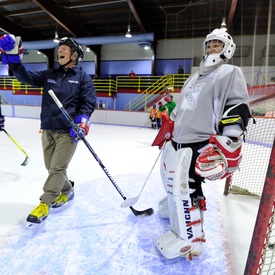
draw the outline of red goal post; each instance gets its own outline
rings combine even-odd
[[[244,275],[275,275],[275,179],[275,89],[275,85],[267,85],[262,89],[254,89],[255,93],[250,93],[250,105],[253,112],[254,119],[256,123],[251,119],[249,123],[242,148],[242,153],[243,157],[238,170],[232,176],[227,178],[224,189],[224,195],[233,194],[246,195],[253,196],[260,201],[254,229],[252,236],[245,268]]]
[[[274,139],[265,181],[258,212],[250,247],[246,264],[244,275],[250,275],[267,274],[265,275],[275,274],[275,230],[274,225],[275,213],[274,209],[275,205],[275,139]]]

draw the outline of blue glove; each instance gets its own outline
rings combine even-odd
[[[9,34],[6,34],[0,37],[0,48],[4,51],[10,51],[14,48],[15,42],[14,36]]]
[[[81,116],[77,116],[75,122],[78,126],[78,130],[76,131],[72,127],[70,130],[70,134],[73,138],[75,142],[78,142],[78,140],[84,138],[84,136],[88,134],[89,130],[89,117],[85,115],[79,115]]]
[[[0,131],[2,131],[4,127],[5,117],[6,116],[0,115]]]
[[[16,63],[21,63],[21,58],[22,60],[24,48],[22,42],[21,37],[16,37],[16,39],[13,35],[9,34],[7,34],[0,37],[0,44],[1,60],[3,64]]]

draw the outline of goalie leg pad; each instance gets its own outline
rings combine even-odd
[[[178,237],[178,235],[171,230],[169,230],[159,237],[157,241],[157,246],[159,250],[165,258],[170,259],[172,259],[183,256],[187,258],[188,260],[192,260],[194,256],[195,257],[199,256],[202,252],[203,248],[203,244],[205,240],[203,232],[199,237],[192,239],[194,240],[188,241],[184,240]]]
[[[192,156],[192,150],[189,148],[185,148],[175,151],[171,143],[172,142],[167,142],[164,149],[161,160],[161,175],[167,195],[170,223],[170,230],[158,238],[157,243],[157,247],[164,256],[169,259],[178,257],[184,255],[188,257],[202,253],[202,243],[204,240],[204,236],[202,230],[202,222],[199,208],[195,205],[193,208],[191,200],[188,179],[189,181],[189,168]]]
[[[161,201],[160,200],[158,204],[159,212],[159,216],[162,218],[169,218],[169,211],[168,202],[168,198],[166,195]]]

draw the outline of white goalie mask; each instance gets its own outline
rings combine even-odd
[[[204,67],[208,67],[213,66],[218,64],[222,61],[226,62],[227,60],[231,59],[235,51],[236,46],[233,41],[232,37],[226,32],[219,29],[214,29],[211,33],[207,35],[203,43],[204,56],[203,59],[204,63]],[[221,41],[223,44],[223,48],[220,53],[207,54],[207,46],[209,41]]]

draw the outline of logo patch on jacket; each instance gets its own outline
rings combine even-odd
[[[48,79],[47,82],[50,83],[55,83],[57,82],[53,79]]]
[[[181,109],[183,109],[194,110],[196,107],[197,101],[200,93],[202,89],[205,84],[206,83],[202,83],[200,84],[190,85],[187,89],[184,95],[184,96],[183,100],[181,104]]]

